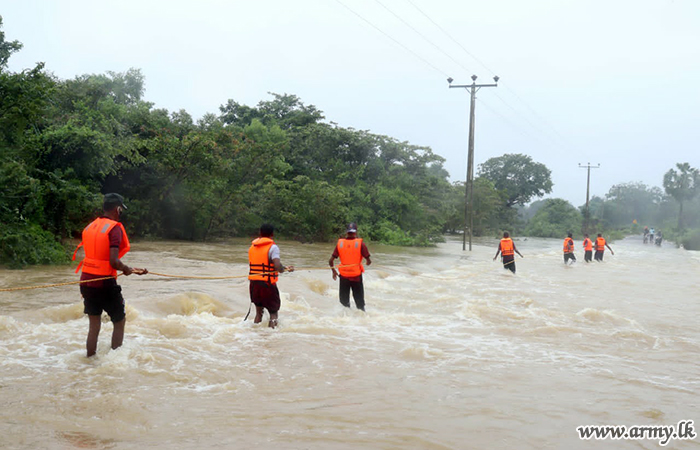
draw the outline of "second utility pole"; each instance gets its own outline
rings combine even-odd
[[[589,161],[586,166],[582,165],[583,164],[578,164],[579,168],[587,168],[587,188],[586,195],[585,214],[584,233],[588,233],[589,221],[590,214],[589,209],[589,203],[590,181],[590,172],[591,168],[595,169],[596,168],[600,168],[600,163],[596,166],[591,166]]]
[[[495,84],[476,85],[477,76],[473,74],[471,78],[473,82],[471,85],[452,85],[453,78],[448,78],[449,88],[464,88],[470,91],[471,98],[470,105],[469,142],[468,150],[467,167],[467,172],[465,188],[465,222],[463,240],[463,252],[466,248],[467,228],[469,236],[469,251],[473,250],[472,249],[473,221],[473,173],[474,141],[475,119],[475,95],[478,90],[483,87],[497,87],[498,76],[493,77]]]

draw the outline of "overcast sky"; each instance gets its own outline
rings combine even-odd
[[[480,83],[491,83],[493,74],[501,76],[498,88],[484,88],[477,94],[475,163],[506,153],[524,153],[551,169],[554,183],[552,197],[563,197],[578,206],[585,202],[586,172],[577,163],[602,164],[591,175],[591,195],[603,195],[616,183],[638,181],[661,187],[663,174],[680,161],[700,168],[700,0],[460,0],[201,0],[197,1],[115,0],[0,0],[6,38],[23,42],[24,48],[10,59],[10,70],[20,71],[42,61],[59,78],[72,78],[81,74],[140,68],[146,78],[145,99],[171,111],[185,109],[197,119],[231,99],[251,106],[269,98],[268,92],[293,94],[324,111],[326,120],[426,146],[445,158],[452,180],[465,180],[469,98],[466,90],[448,88],[446,77],[451,76],[456,84],[467,84],[474,73]]]

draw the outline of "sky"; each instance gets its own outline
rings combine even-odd
[[[327,121],[429,147],[444,159],[452,181],[465,180],[468,142],[469,94],[465,89],[448,89],[447,77],[453,77],[453,84],[469,84],[474,74],[478,83],[492,84],[494,75],[501,77],[497,88],[482,88],[477,94],[475,130],[475,165],[507,153],[525,153],[552,170],[553,192],[545,197],[563,197],[578,206],[586,202],[586,172],[579,164],[601,165],[591,172],[591,195],[604,196],[614,184],[633,182],[662,187],[663,174],[681,161],[700,168],[700,1],[694,0],[479,0],[166,0],[0,0],[6,39],[22,41],[24,48],[10,59],[9,70],[20,71],[42,62],[59,78],[140,68],[146,79],[144,99],[173,112],[184,108],[196,119],[207,113],[215,113],[230,99],[252,106],[271,97],[268,92],[294,94],[323,111]]]

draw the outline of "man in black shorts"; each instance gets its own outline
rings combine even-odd
[[[249,278],[250,282],[249,289],[251,301],[256,307],[256,315],[253,323],[261,323],[265,308],[270,316],[269,327],[273,328],[277,327],[278,313],[281,303],[278,289],[276,285],[280,273],[295,271],[293,266],[282,266],[280,259],[280,250],[273,240],[274,229],[272,225],[264,224],[260,227],[258,238],[253,241],[249,250]]]
[[[104,195],[103,215],[92,222],[82,232],[83,240],[77,248],[84,247],[85,257],[76,270],[77,273],[82,267],[80,290],[84,303],[84,312],[89,318],[89,329],[86,345],[88,358],[95,354],[101,325],[101,314],[106,311],[114,325],[111,348],[115,349],[121,346],[123,342],[125,323],[125,307],[120,286],[116,283],[117,269],[127,276],[133,273],[140,275],[148,273],[147,269],[131,268],[119,260],[130,250],[130,244],[125,229],[119,221],[122,212],[126,207],[122,196],[113,193]]]

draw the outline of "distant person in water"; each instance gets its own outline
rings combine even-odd
[[[73,256],[74,260],[79,247],[84,247],[85,257],[75,271],[82,270],[81,281],[92,280],[80,284],[80,291],[83,298],[84,312],[89,318],[89,329],[86,345],[88,358],[95,354],[101,325],[101,316],[103,311],[107,312],[113,324],[111,348],[115,349],[121,346],[123,341],[126,317],[124,300],[119,286],[116,281],[118,271],[127,276],[133,273],[143,275],[148,273],[147,269],[131,268],[120,260],[130,249],[129,237],[120,221],[122,213],[126,208],[123,197],[115,192],[104,195],[103,208],[103,215],[91,222],[82,232],[82,240]]]
[[[663,237],[662,232],[660,229],[656,234],[655,243],[657,246],[661,246],[662,245]]]
[[[352,295],[357,309],[364,311],[365,307],[364,290],[362,274],[364,273],[364,267],[362,263],[363,257],[366,261],[368,266],[371,265],[371,256],[367,247],[361,238],[357,238],[357,225],[355,222],[348,224],[346,231],[346,237],[339,239],[335,248],[329,260],[329,266],[331,267],[333,280],[336,280],[339,272],[340,279],[339,286],[339,299],[341,304],[346,307],[350,308],[350,292],[352,289]],[[340,265],[337,272],[334,266],[334,260],[340,257]]]
[[[606,246],[610,251],[613,256],[614,254],[612,248],[608,245],[605,239],[603,238],[601,233],[598,233],[595,245],[596,249],[595,255],[594,257],[596,261],[601,262],[603,261],[604,252]]]
[[[653,227],[649,229],[649,242],[653,244],[655,241],[655,231]]]
[[[263,224],[259,230],[259,237],[253,240],[248,252],[249,258],[249,290],[251,301],[256,306],[256,315],[253,323],[261,323],[263,316],[264,310],[267,309],[270,317],[268,327],[275,328],[278,323],[278,314],[281,304],[279,291],[276,285],[280,273],[294,271],[294,266],[283,266],[280,260],[280,249],[273,241],[274,229],[271,224]]]
[[[572,233],[569,232],[567,236],[564,241],[563,248],[564,256],[564,260],[566,265],[570,259],[572,264],[577,261],[574,252],[574,242],[572,237]]]
[[[508,232],[504,232],[503,237],[500,242],[496,254],[493,259],[496,260],[500,252],[502,256],[502,261],[504,268],[510,270],[514,273],[516,272],[514,253],[516,253],[522,258],[523,256],[517,249],[514,243],[510,237]]]
[[[588,234],[584,234],[584,240],[582,244],[584,248],[584,261],[588,263],[592,261],[592,257],[593,243]]]

